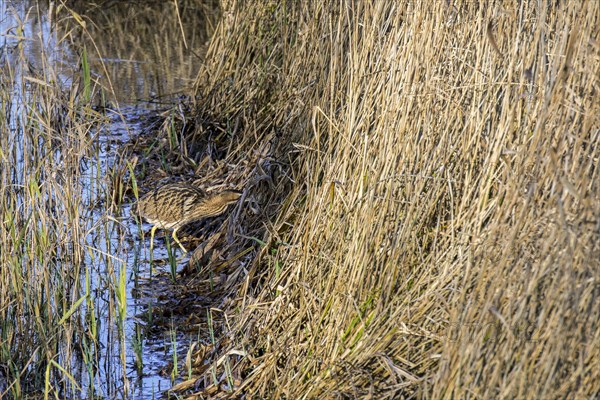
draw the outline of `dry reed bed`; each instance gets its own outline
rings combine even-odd
[[[228,122],[237,155],[252,153],[264,138],[276,137],[272,161],[289,165],[289,171],[274,178],[277,215],[264,225],[267,244],[258,255],[236,297],[225,302],[233,323],[230,346],[214,357],[215,362],[227,349],[244,350],[249,356],[231,364],[241,392],[268,398],[589,398],[600,394],[600,301],[600,213],[598,177],[600,42],[599,3],[507,2],[410,3],[333,1],[297,2],[257,1],[223,1],[223,15],[197,83],[197,114]]]

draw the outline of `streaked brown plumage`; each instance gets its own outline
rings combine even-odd
[[[240,198],[241,193],[229,190],[216,194],[207,194],[196,186],[186,183],[174,183],[159,187],[143,196],[138,202],[138,213],[150,223],[154,225],[151,231],[151,251],[153,247],[153,239],[156,229],[173,229],[173,237],[182,250],[186,251],[176,235],[177,230],[187,224],[207,218],[217,216],[223,213],[228,206],[236,202]]]

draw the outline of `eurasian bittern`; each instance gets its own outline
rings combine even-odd
[[[151,231],[151,242],[150,249],[152,253],[154,235],[157,228],[166,229],[173,229],[172,237],[184,252],[187,252],[176,235],[177,230],[187,224],[207,218],[221,215],[228,206],[236,202],[241,196],[240,192],[229,190],[216,194],[207,194],[198,187],[187,183],[174,183],[159,187],[145,195],[138,201],[138,213],[150,223],[154,225]]]

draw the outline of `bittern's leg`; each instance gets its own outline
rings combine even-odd
[[[157,228],[156,224],[151,230],[150,234],[151,234],[150,252],[152,255],[153,249],[153,241],[156,229],[158,229]]]
[[[177,237],[176,234],[178,228],[175,228],[172,235],[174,239],[181,249],[182,249],[183,253],[187,253],[187,251],[183,246]]]

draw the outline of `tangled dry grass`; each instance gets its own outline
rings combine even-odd
[[[196,115],[187,139],[200,143],[217,124],[226,135],[225,164],[244,165],[244,174],[268,175],[273,184],[254,188],[262,214],[250,222],[243,213],[237,222],[238,251],[253,242],[257,250],[251,262],[237,264],[235,293],[223,294],[214,305],[228,314],[223,345],[208,356],[204,349],[197,362],[227,367],[224,376],[236,378],[220,384],[257,398],[593,398],[600,395],[600,204],[598,160],[600,155],[600,7],[598,2],[443,2],[417,3],[342,1],[295,2],[224,0],[223,16],[196,84]],[[218,392],[198,384],[197,378],[179,387],[192,398]]]

